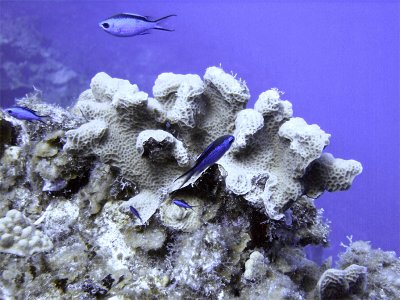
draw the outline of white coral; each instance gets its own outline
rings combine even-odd
[[[198,229],[202,224],[201,215],[203,202],[200,201],[200,199],[195,199],[191,198],[193,199],[187,200],[194,209],[187,209],[180,207],[176,205],[171,202],[167,202],[162,205],[160,209],[160,216],[162,221],[165,226],[178,230],[181,230],[185,232],[192,232]]]
[[[40,231],[35,228],[30,220],[17,210],[14,209],[7,212],[6,216],[0,220],[0,252],[14,254],[20,256],[29,256],[37,252],[44,252],[52,249],[53,245],[50,239]]]
[[[244,278],[248,280],[260,280],[266,274],[267,270],[267,265],[268,259],[263,256],[259,251],[256,251],[252,252],[248,260],[246,261],[245,266],[245,271],[243,275]]]
[[[365,267],[353,264],[343,270],[335,269],[329,269],[324,272],[318,282],[317,287],[317,294],[320,300],[327,299],[333,299],[346,298],[351,295],[355,295],[362,296],[365,291],[367,283],[367,268]]]
[[[160,204],[161,199],[157,195],[152,193],[149,191],[144,191],[139,194],[131,198],[127,201],[122,203],[119,208],[120,211],[131,216],[134,225],[137,226],[146,224],[151,217],[157,210]],[[130,205],[137,210],[142,221],[130,211]]]
[[[221,204],[219,201],[211,202],[213,203],[208,202],[201,198],[196,196],[188,196],[184,199],[189,205],[193,206],[193,209],[184,208],[176,205],[171,201],[167,201],[162,204],[160,208],[160,216],[161,220],[165,226],[172,228],[176,230],[180,230],[184,232],[192,232],[196,230],[201,227],[204,223],[211,219],[215,217],[218,210]]]
[[[243,195],[246,200],[259,207],[264,206],[266,212],[270,218],[279,219],[283,217],[283,211],[288,203],[301,197],[304,189],[300,180],[311,162],[318,158],[328,143],[330,135],[321,130],[317,125],[309,125],[301,118],[286,119],[291,115],[291,110],[285,109],[292,106],[279,99],[280,93],[274,89],[262,94],[256,103],[257,110],[247,109],[240,112],[237,116],[236,123],[238,127],[235,131],[239,136],[238,146],[234,143],[233,150],[223,157],[219,162],[227,172],[226,184],[228,189],[238,195]],[[247,147],[243,154],[236,153],[235,147],[239,148]]]
[[[323,153],[320,157],[311,164],[305,177],[305,181],[307,184],[308,194],[314,196],[318,196],[325,190],[332,192],[336,191],[349,189],[355,177],[361,173],[363,169],[361,163],[354,160],[344,160],[339,158],[335,158],[331,153]]]
[[[167,192],[175,189],[173,181],[189,168],[190,159],[200,155],[207,145],[220,136],[233,133],[236,139],[232,147],[218,163],[222,167],[227,191],[237,195],[241,195],[252,204],[260,208],[264,208],[267,215],[274,219],[280,219],[288,205],[302,196],[306,190],[312,190],[309,173],[310,166],[316,161],[325,166],[326,181],[320,189],[341,190],[349,187],[353,177],[360,172],[360,166],[354,165],[351,171],[336,160],[334,170],[341,170],[338,176],[331,169],[325,155],[321,156],[323,150],[329,143],[329,135],[315,125],[310,125],[300,118],[292,118],[292,106],[289,101],[280,99],[282,93],[276,89],[271,89],[261,94],[253,109],[244,109],[250,95],[245,83],[224,72],[221,68],[211,67],[206,70],[203,81],[196,75],[161,74],[156,81],[153,89],[154,99],[127,81],[112,78],[101,72],[93,78],[90,91],[83,92],[76,106],[91,121],[78,129],[67,132],[67,143],[64,150],[81,149],[86,155],[96,154],[102,162],[109,164],[118,170],[122,176],[136,184],[141,192],[149,192],[155,197],[149,202],[160,203],[168,198]],[[338,183],[337,176],[346,177],[345,183]],[[188,186],[198,180],[199,176],[188,182]],[[92,136],[96,140],[84,139],[83,136]],[[99,122],[97,127],[91,122]]]
[[[264,126],[264,120],[262,114],[257,111],[253,109],[244,109],[238,113],[235,122],[235,130],[233,134],[235,137],[234,145],[233,143],[232,147],[235,151],[237,147],[239,150],[244,148],[252,141],[248,141]]]
[[[325,183],[325,189],[331,192],[340,190],[344,190],[349,189],[356,175],[359,175],[362,171],[362,165],[358,162],[354,160],[345,160],[338,158],[334,158],[332,154],[328,153],[324,153],[318,161],[321,165],[325,171],[321,175],[323,176]]]
[[[277,89],[273,88],[260,94],[259,97],[254,106],[254,109],[259,112],[266,117],[272,117],[274,123],[278,123],[286,119],[289,119],[293,114],[292,105],[289,101],[285,100],[281,100],[280,97],[283,93]]]
[[[287,149],[287,153],[286,168],[293,170],[293,176],[298,177],[303,176],[307,166],[321,155],[322,151],[329,143],[330,134],[328,134],[321,130],[317,124],[309,125],[301,118],[295,117],[286,122],[279,128],[278,135],[289,140],[290,142],[289,149]]]
[[[95,148],[107,132],[107,125],[103,120],[96,119],[84,124],[77,129],[71,130],[66,133],[67,142],[64,146],[64,150],[68,151],[72,150],[79,151],[83,153],[87,153],[91,151]]]
[[[9,189],[10,187],[15,186],[17,178],[24,172],[25,162],[23,158],[23,151],[21,147],[15,146],[11,146],[6,148],[3,155],[0,160],[0,189],[5,190]]]
[[[163,105],[165,109],[164,120],[168,120],[172,123],[193,128],[197,125],[200,115],[204,109],[204,100],[200,97],[204,91],[204,86],[202,81],[198,75],[184,75],[169,73],[164,73],[159,75],[153,88],[153,94]]]
[[[103,101],[111,100],[117,92],[122,93],[123,90],[126,93],[135,93],[139,91],[136,85],[131,85],[128,80],[124,80],[112,78],[107,74],[103,72],[99,72],[92,80],[90,86],[93,94],[98,100]]]
[[[189,162],[189,156],[187,150],[184,146],[182,142],[177,139],[171,134],[165,131],[161,130],[143,130],[138,136],[136,143],[136,148],[139,154],[139,155],[143,156],[144,153],[147,152],[151,155],[151,159],[157,161],[161,161],[165,159],[173,157],[177,162],[179,166],[187,166]],[[151,143],[151,138],[155,142]]]

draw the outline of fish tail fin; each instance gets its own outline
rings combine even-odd
[[[176,30],[173,29],[168,29],[158,25],[157,24],[154,28],[154,29],[166,31],[170,31],[171,32]]]
[[[182,178],[184,178],[183,182],[180,184],[179,188],[181,188],[195,173],[194,167],[193,169],[190,169],[182,175],[175,179],[174,182]]]
[[[157,23],[165,19],[169,18],[173,16],[178,16],[175,14],[170,14],[172,15],[168,15],[153,21],[151,21]]]
[[[41,116],[37,116],[40,118],[37,120],[41,122],[45,124],[47,123],[43,120],[52,120],[51,116],[49,115],[39,115]]]
[[[155,25],[154,29],[166,31],[174,31],[174,29],[171,29],[165,28],[158,23],[163,20],[164,20],[173,16],[177,16],[174,14],[170,15],[169,15],[153,21],[154,22],[156,23],[156,27]]]
[[[44,118],[49,118],[52,116],[48,115],[36,115],[37,117]]]

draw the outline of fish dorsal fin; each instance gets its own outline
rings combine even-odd
[[[23,109],[32,113],[36,115],[37,115],[37,112],[29,108],[20,106],[13,106],[14,108],[18,108]]]
[[[121,13],[121,14],[113,16],[114,17],[122,16],[129,17],[142,20],[145,21],[150,22],[152,21],[148,19],[151,17],[148,16],[144,16],[136,14],[130,13]]]

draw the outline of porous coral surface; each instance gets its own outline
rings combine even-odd
[[[282,93],[273,88],[261,94],[253,108],[245,108],[250,96],[246,83],[216,67],[209,67],[202,79],[197,75],[162,74],[156,79],[152,97],[127,80],[112,78],[103,72],[94,76],[89,89],[82,93],[74,106],[68,110],[39,101],[38,95],[29,95],[17,103],[51,115],[45,123],[26,123],[1,113],[0,117],[10,138],[2,140],[0,175],[2,231],[0,252],[1,298],[52,299],[93,299],[101,297],[108,299],[302,299],[318,297],[318,280],[326,269],[307,259],[302,251],[305,245],[327,245],[329,228],[310,196],[319,196],[325,191],[347,190],[362,169],[358,161],[337,159],[325,152],[330,136],[317,125],[309,125],[303,118],[294,117],[291,102],[281,99]],[[215,164],[192,178],[182,188],[176,179],[192,166],[197,156],[215,139],[227,133],[236,138],[229,151]],[[32,248],[20,248],[22,223],[32,230],[26,241]],[[177,206],[173,199],[185,200],[192,208]]]

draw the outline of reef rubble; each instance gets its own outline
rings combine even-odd
[[[304,246],[328,246],[329,226],[313,202],[325,192],[343,191],[350,188],[355,177],[362,172],[362,165],[354,160],[339,159],[326,152],[330,136],[315,124],[310,125],[302,118],[293,116],[292,103],[281,99],[282,93],[277,89],[270,89],[260,95],[253,108],[245,108],[250,96],[246,83],[216,67],[209,67],[203,76],[166,73],[159,75],[154,84],[152,97],[127,80],[113,78],[102,72],[93,77],[89,89],[81,93],[74,106],[67,109],[45,103],[36,92],[18,100],[17,104],[51,116],[45,124],[19,121],[0,111],[0,271],[0,298],[13,299],[263,299],[400,299],[400,260],[392,253],[374,250],[365,242],[350,242],[334,269],[328,261],[320,265],[306,258]],[[175,180],[191,166],[195,159],[210,142],[225,134],[231,134],[236,138],[231,148],[218,162],[191,179],[182,187]],[[194,208],[188,209],[177,206],[171,201],[176,198],[183,199]],[[135,208],[140,217],[132,213],[131,207]]]

